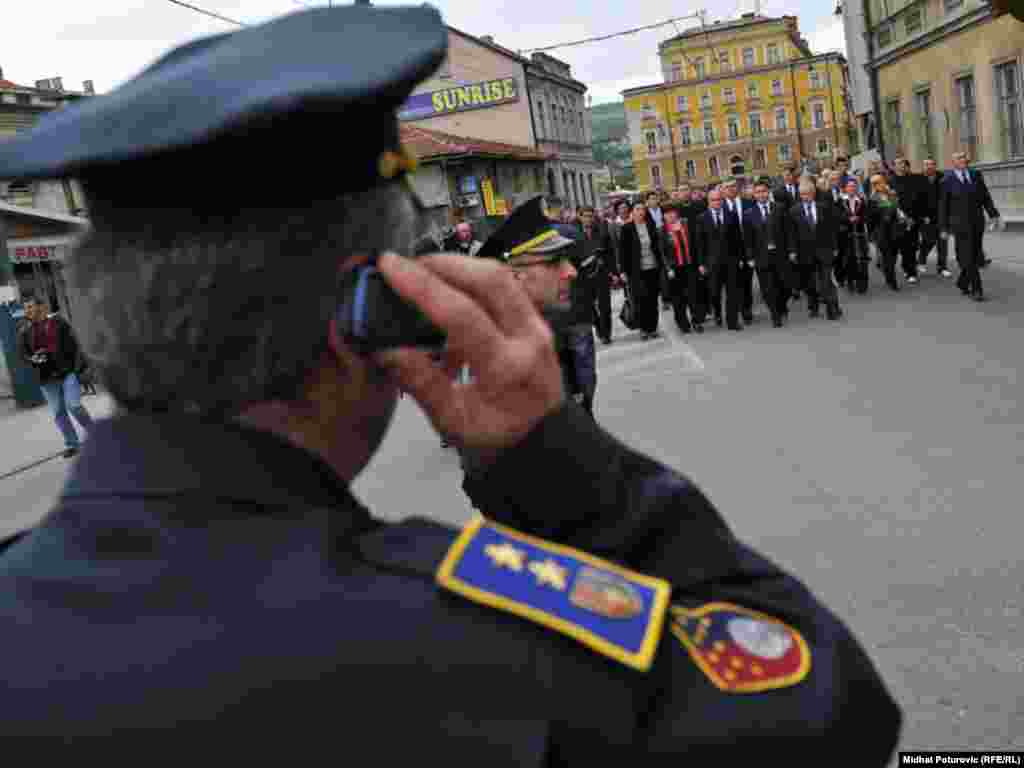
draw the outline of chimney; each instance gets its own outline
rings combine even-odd
[[[83,90],[85,94],[91,95],[95,95],[93,80],[87,80],[83,82]]]

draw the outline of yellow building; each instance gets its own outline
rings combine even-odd
[[[830,163],[837,154],[849,152],[849,124],[845,58],[837,53],[814,55],[799,34],[796,17],[770,18],[747,13],[736,21],[722,22],[687,31],[662,43],[658,49],[666,82],[623,91],[636,174],[639,187],[669,189],[682,182],[705,184],[730,176],[779,176],[786,164],[813,169]]]

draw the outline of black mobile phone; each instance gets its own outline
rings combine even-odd
[[[446,334],[434,325],[418,308],[401,298],[387,283],[375,265],[375,258],[367,263],[349,270],[345,276],[336,316],[339,334],[361,354],[369,354],[386,349],[407,346],[436,350],[444,346]]]

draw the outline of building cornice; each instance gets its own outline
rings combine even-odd
[[[714,25],[706,25],[686,31],[659,44],[659,52],[668,48],[677,47],[680,43],[706,35],[710,35],[727,31],[733,32],[767,24],[779,24],[785,27],[787,21],[797,21],[795,16],[783,16],[781,17],[769,17],[745,19],[741,19],[730,22]]]
[[[587,91],[587,86],[581,82],[571,78],[567,78],[547,71],[534,64],[526,66],[526,71],[527,77],[532,77],[538,79],[546,80],[560,86],[569,88],[582,94]]]
[[[993,18],[990,6],[983,6],[970,13],[965,14],[933,28],[927,32],[881,55],[876,57],[865,65],[866,69],[879,69],[892,63],[905,56],[926,48],[952,34],[980,24]],[[873,35],[882,24],[873,26],[866,34]]]
[[[741,79],[749,75],[758,74],[765,74],[775,71],[785,71],[791,67],[815,63],[820,61],[827,62],[834,60],[846,63],[845,56],[838,52],[829,52],[791,60],[778,64],[765,65],[711,76],[701,79],[680,80],[672,82],[639,87],[625,90],[621,92],[623,98],[677,88],[718,82],[731,79]]]
[[[507,57],[520,63],[525,66],[531,64],[530,59],[522,56],[509,49],[503,47],[494,43],[491,43],[480,38],[448,25],[447,29],[452,32],[483,47]]]

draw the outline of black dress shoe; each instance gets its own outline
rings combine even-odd
[[[69,459],[75,457],[79,452],[79,448],[75,447],[69,447],[64,450],[62,454],[63,458]]]
[[[702,324],[695,324],[694,327],[696,333],[700,334],[704,333],[704,329]]]
[[[716,316],[714,319],[716,326],[720,327],[723,325],[723,321],[721,317]]]
[[[977,302],[983,302],[988,301],[984,294],[979,292],[972,295],[972,299]]]
[[[753,315],[748,313],[743,315],[743,319],[744,323],[748,325],[752,325],[753,323]]]
[[[778,328],[783,327],[783,323],[781,317],[777,316],[772,318],[773,327]]]
[[[736,325],[730,325],[729,324],[728,329],[734,331],[741,331],[744,327],[736,323]]]
[[[808,314],[810,318],[819,318],[820,316],[820,311],[817,309],[811,309]]]

